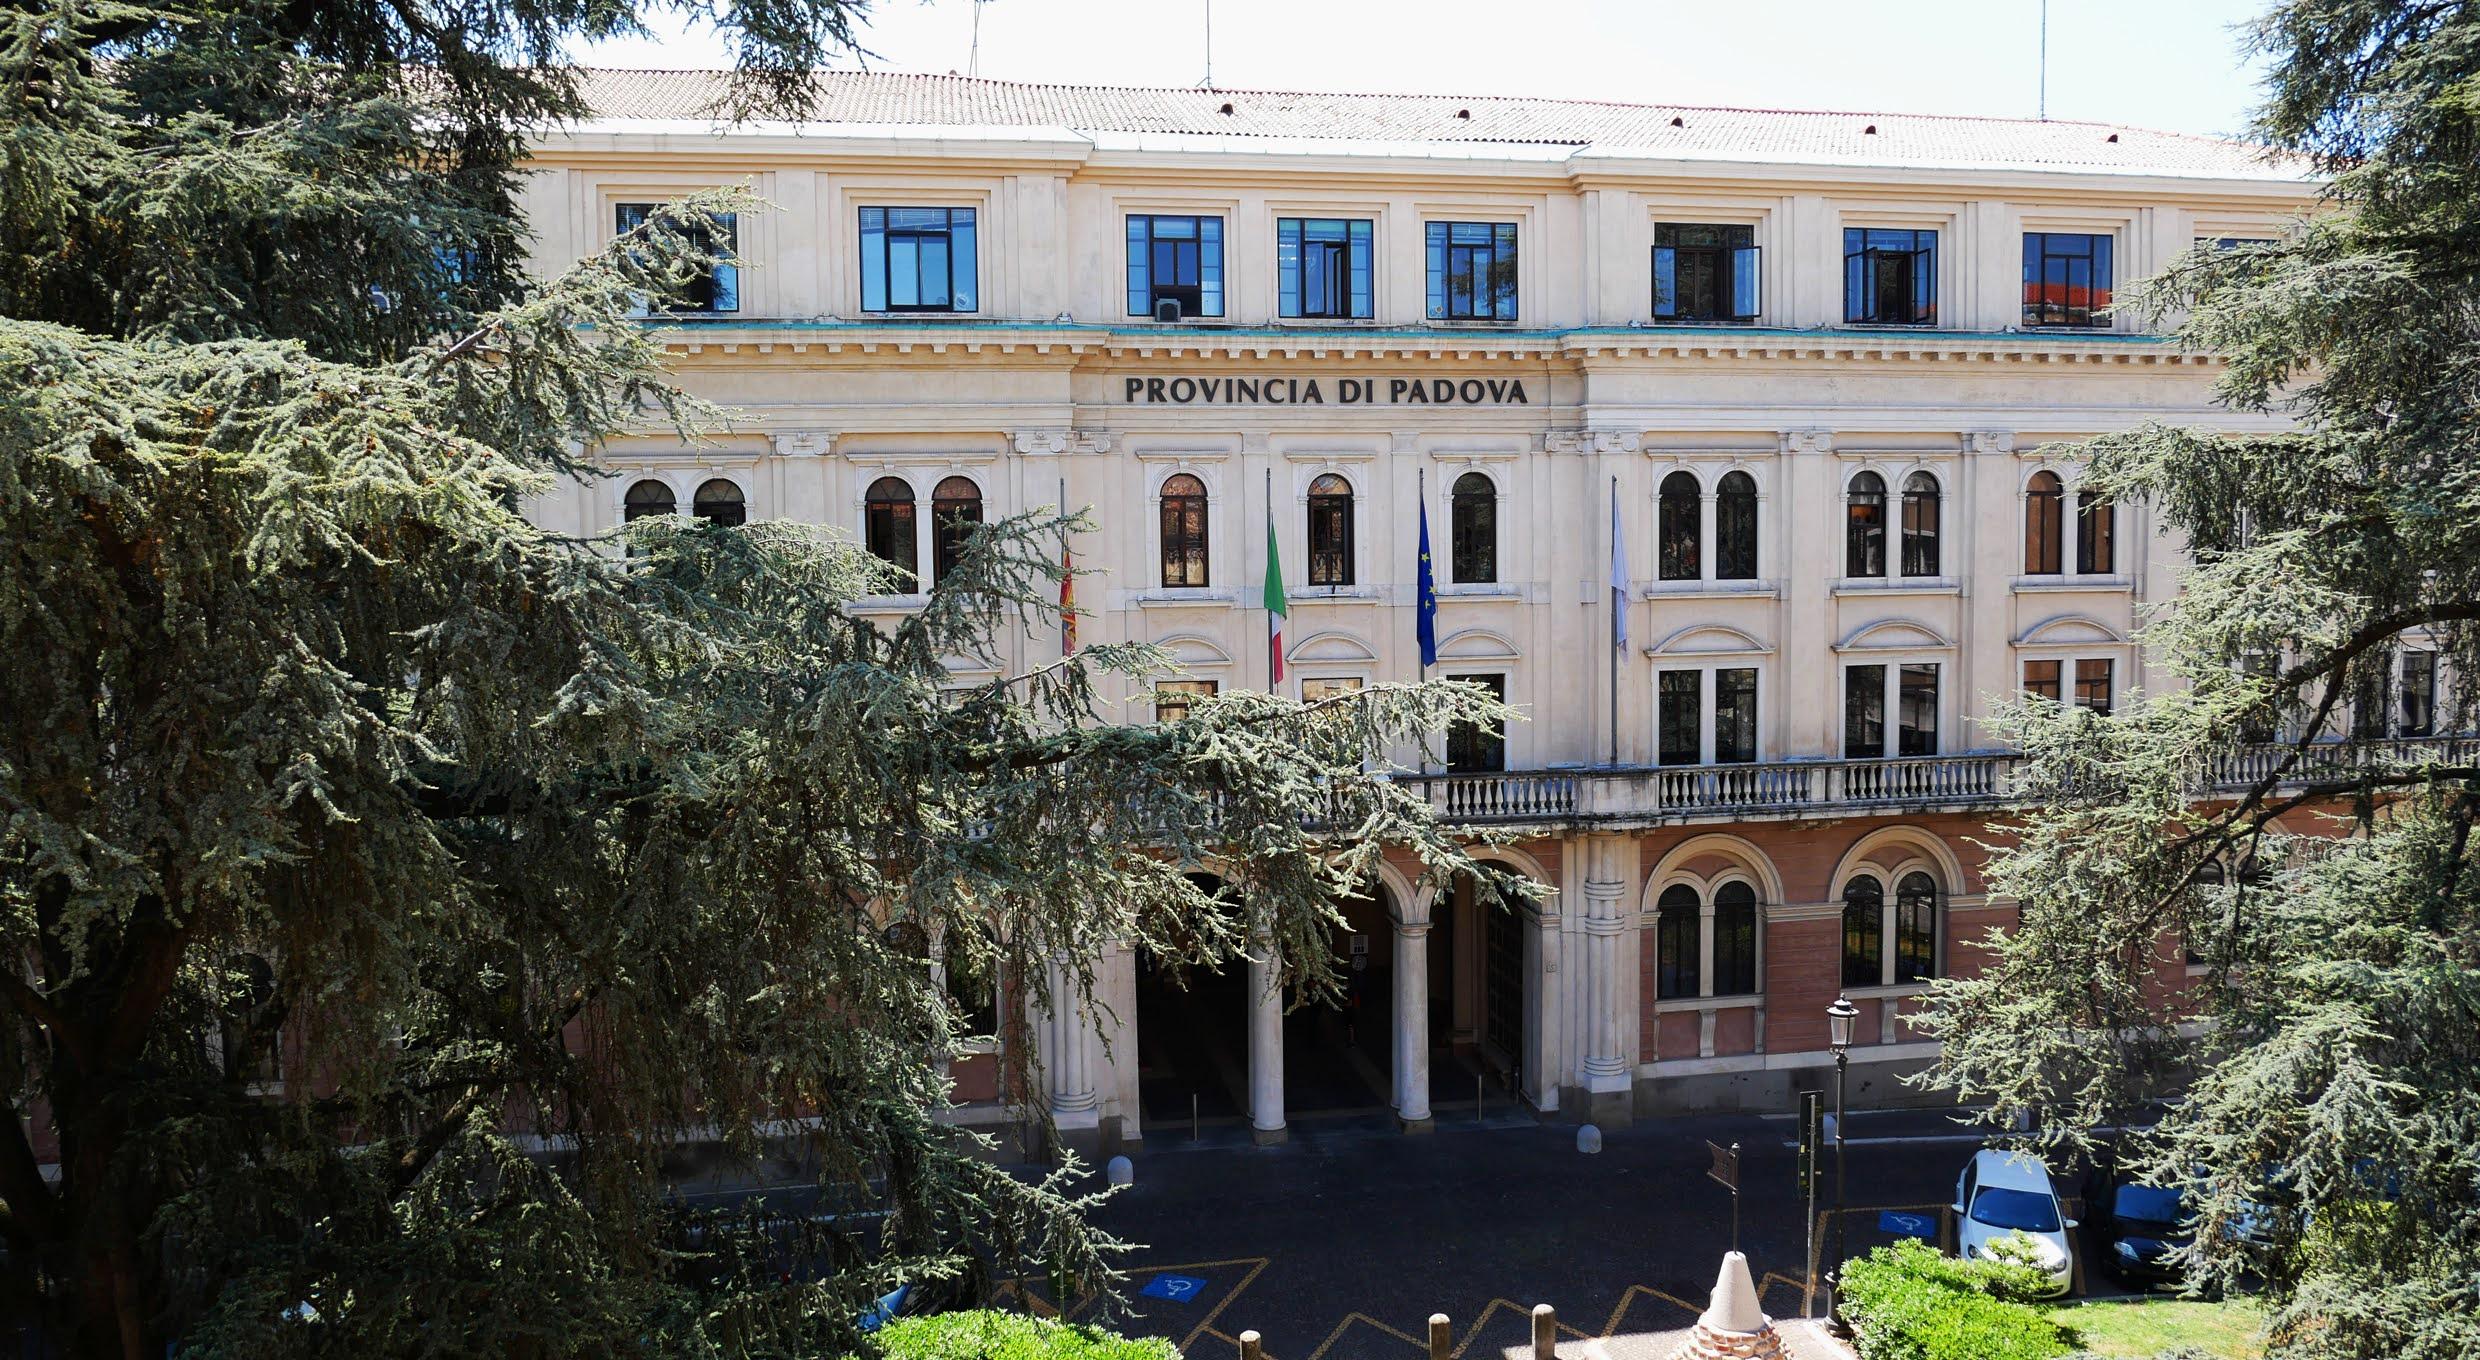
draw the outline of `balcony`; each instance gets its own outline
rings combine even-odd
[[[1485,773],[1404,775],[1399,782],[1423,793],[1441,823],[1501,827],[1593,825],[1613,829],[1707,822],[1855,815],[1993,810],[2018,801],[2013,753],[1989,752],[1870,760],[1816,759],[1686,767],[1584,767]],[[2286,789],[2372,770],[2480,764],[2480,737],[2454,736],[2315,744],[2280,781]],[[2213,758],[2199,782],[2199,793],[2237,793],[2278,769],[2293,747],[2269,743],[2238,747]]]

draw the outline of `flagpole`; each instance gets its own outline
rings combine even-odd
[[[1614,569],[1612,587],[1612,597],[1610,683],[1610,764],[1615,768],[1619,762],[1618,718],[1620,673],[1620,619],[1621,597],[1626,588]],[[1620,527],[1618,512],[1618,478],[1615,474],[1611,478],[1611,559],[1615,569],[1620,557],[1618,538]]]
[[[1425,527],[1425,467],[1416,469],[1416,508]],[[1426,604],[1421,597],[1419,583],[1422,564],[1416,561],[1416,636],[1419,625],[1420,613]],[[1418,681],[1425,683],[1427,660],[1416,642],[1416,673]],[[1426,544],[1419,545],[1425,548]]]

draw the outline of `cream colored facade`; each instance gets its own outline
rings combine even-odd
[[[565,488],[533,507],[544,523],[589,534],[617,526],[632,483],[664,481],[683,510],[708,480],[736,483],[750,513],[862,530],[864,490],[884,476],[905,480],[925,515],[936,483],[971,478],[989,518],[1058,503],[1091,508],[1098,527],[1076,541],[1083,640],[1152,640],[1225,689],[1267,684],[1266,614],[1259,604],[1269,512],[1291,586],[1287,684],[1415,679],[1415,531],[1424,496],[1438,573],[1438,675],[1498,675],[1528,720],[1506,734],[1505,771],[1427,781],[1443,811],[1526,831],[1507,863],[1557,889],[1509,935],[1398,875],[1356,925],[1387,984],[1356,1024],[1390,1030],[1370,1051],[1384,1103],[1418,1128],[1450,1062],[1496,1072],[1537,1109],[1608,1121],[1641,1110],[1783,1103],[1824,1064],[1822,1007],[1843,989],[1843,908],[1853,876],[1935,879],[1936,969],[1969,968],[1972,938],[2007,915],[1982,895],[1974,841],[2004,804],[2004,760],[1975,722],[2037,660],[2110,659],[2116,695],[2160,682],[2130,638],[2144,608],[2177,592],[2180,552],[2141,506],[2119,506],[2111,569],[2074,573],[2076,466],[2046,446],[2151,420],[2254,428],[2208,401],[2215,365],[2117,322],[2101,330],[2023,330],[2027,230],[2108,236],[2121,289],[2204,237],[2271,237],[2313,204],[2314,186],[2275,168],[2020,164],[1972,150],[2010,125],[1959,125],[1957,154],[1932,163],[1754,150],[1676,155],[1591,143],[1252,137],[1105,127],[828,124],[720,129],[690,117],[594,121],[542,143],[526,199],[544,272],[602,245],[621,205],[719,184],[747,184],[772,208],[741,218],[739,311],[682,320],[669,342],[683,381],[738,413],[730,431],[700,449],[649,436],[602,451],[614,479]],[[1145,1036],[1139,961],[1122,952],[1105,971],[1114,1043],[1087,1016],[1045,1029],[1050,1101],[1061,1122],[1138,1138],[1167,1118],[1142,1071],[1167,1036]],[[957,317],[864,314],[858,220],[864,207],[972,207],[978,223],[977,310]],[[1125,220],[1152,212],[1221,219],[1228,316],[1169,325],[1126,314]],[[1759,251],[1760,313],[1752,324],[1654,324],[1653,248],[1658,223],[1745,225]],[[1369,221],[1372,316],[1351,322],[1280,320],[1275,237],[1284,217]],[[1845,228],[1934,229],[1938,326],[1846,326]],[[1516,224],[1515,324],[1425,320],[1427,223]],[[1756,763],[1718,766],[1709,710],[1696,766],[1658,766],[1656,690],[1669,670],[1756,672]],[[1847,759],[1846,668],[1938,666],[1934,760]],[[1941,535],[1936,575],[1846,575],[1847,492],[1864,471],[1884,478],[1891,545],[1913,473],[1936,480]],[[1288,1124],[1280,998],[1251,970],[1244,1115],[1268,1138]],[[1163,585],[1158,495],[1184,473],[1208,496],[1208,584]],[[1351,585],[1307,585],[1308,488],[1333,473],[1352,495]],[[1919,983],[1853,983],[1867,1014],[1855,1074],[1890,1073],[1926,1053],[1901,1020]],[[1475,471],[1496,495],[1497,580],[1452,580],[1450,487]],[[1755,991],[1714,997],[1716,894],[1736,881],[1758,900]],[[1683,470],[1697,484],[1703,562],[1697,580],[1658,580],[1657,491]],[[1759,544],[1753,580],[1714,580],[1716,487],[1732,471],[1754,480]],[[1660,899],[1681,884],[1698,897],[1698,994],[1658,996]],[[2026,573],[2026,488],[2046,470],[2065,486],[2067,571]],[[1629,570],[1614,692],[1610,581],[1613,489]],[[1254,381],[1257,400],[1172,400],[1180,380]],[[1008,639],[994,665],[1017,668],[1058,654],[1052,631]]]

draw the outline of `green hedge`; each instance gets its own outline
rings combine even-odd
[[[1180,1360],[1179,1352],[1169,1341],[1158,1338],[1123,1338],[1093,1327],[1064,1324],[1011,1313],[983,1310],[902,1318],[888,1324],[877,1334],[888,1360]]]
[[[1846,1266],[1841,1294],[1843,1311],[1853,1330],[1854,1345],[1862,1360],[2051,1360],[2071,1350],[2058,1327],[2044,1312],[2002,1296],[2023,1291],[2029,1283],[2025,1269],[1950,1259],[1921,1242],[1908,1240],[1874,1251]]]

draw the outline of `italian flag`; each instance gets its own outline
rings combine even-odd
[[[1270,686],[1280,686],[1285,678],[1283,635],[1284,619],[1288,612],[1288,603],[1282,576],[1279,548],[1270,506],[1267,524],[1267,567],[1264,586],[1264,606],[1268,613],[1269,628]]]

